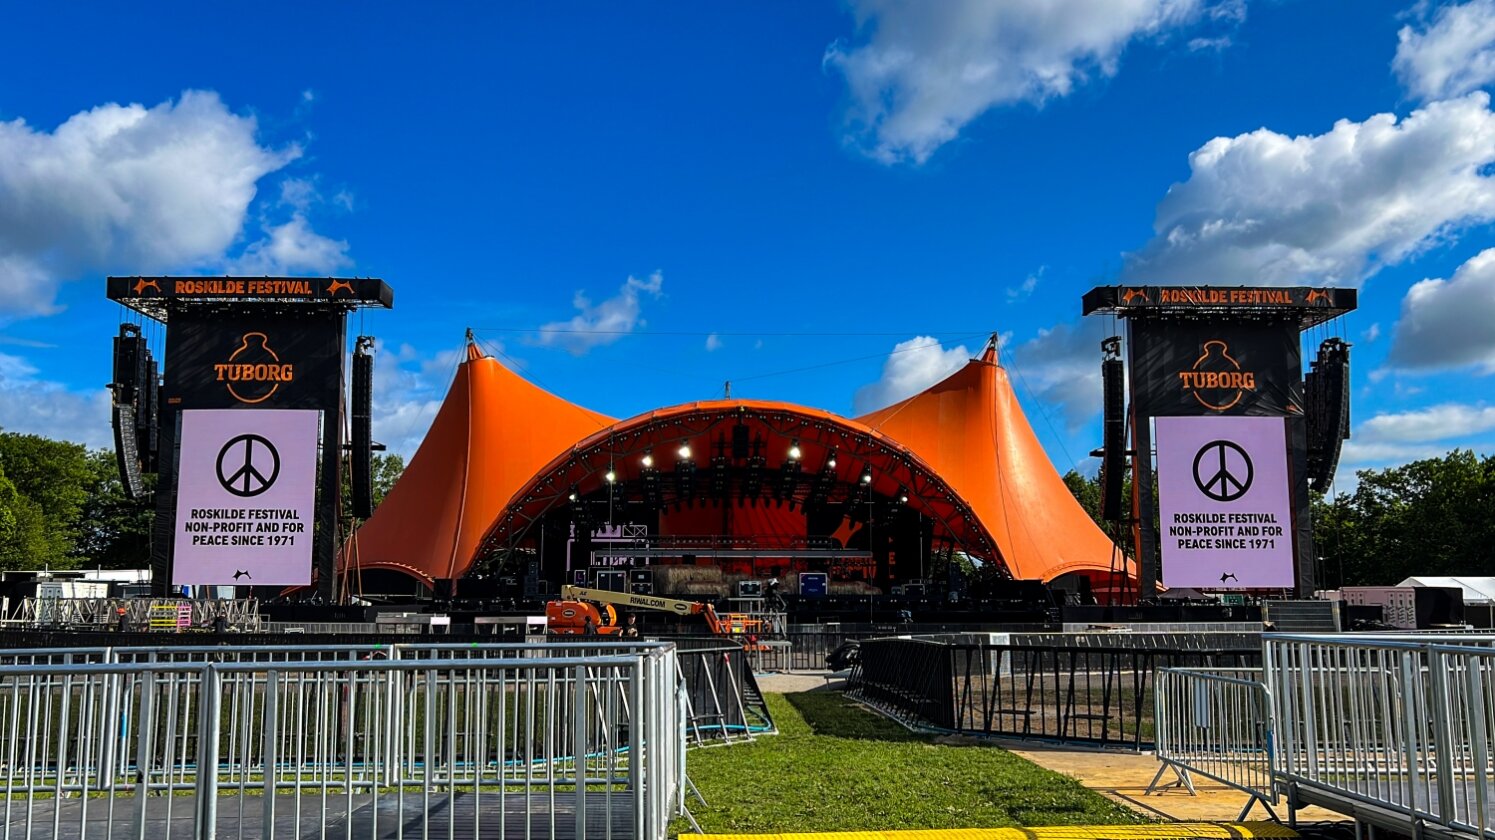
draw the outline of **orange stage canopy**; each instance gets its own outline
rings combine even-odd
[[[1103,574],[1111,570],[1113,545],[1072,496],[1035,438],[993,348],[943,381],[902,402],[855,420],[787,403],[735,400],[694,403],[655,411],[621,422],[575,405],[540,389],[471,346],[427,435],[399,481],[357,535],[358,567],[400,571],[430,585],[437,579],[461,577],[485,551],[503,548],[573,487],[599,481],[621,452],[653,452],[733,418],[751,414],[772,433],[801,442],[805,464],[822,464],[830,453],[838,452],[840,480],[852,483],[863,468],[874,476],[872,490],[888,497],[912,486],[913,503],[971,553],[1003,563],[1015,578],[1052,579],[1068,572]]]

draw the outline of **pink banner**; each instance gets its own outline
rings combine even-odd
[[[1288,588],[1295,586],[1291,493],[1287,464],[1284,419],[1271,417],[1157,417],[1156,434],[1163,583],[1170,588],[1189,587],[1205,589]]]
[[[231,584],[238,585],[303,585],[311,582],[320,411],[311,410],[190,410],[182,412],[181,440],[172,581],[175,585]]]

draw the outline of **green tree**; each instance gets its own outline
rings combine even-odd
[[[30,569],[41,568],[46,561],[50,548],[48,543],[46,527],[40,508],[35,502],[21,495],[14,484],[5,476],[3,464],[0,464],[0,569]]]
[[[1359,484],[1354,493],[1313,502],[1316,551],[1324,558],[1328,582],[1337,585],[1392,585],[1409,576],[1495,575],[1495,456],[1482,457],[1465,450],[1388,469],[1358,471]]]
[[[371,494],[374,508],[377,508],[402,474],[405,466],[402,456],[392,453],[375,453],[371,460]],[[352,511],[351,470],[345,467],[343,471],[342,503],[345,514]]]
[[[81,445],[32,435],[0,432],[0,464],[18,496],[29,501],[31,506],[14,502],[12,510],[28,521],[38,514],[45,531],[40,542],[28,536],[25,547],[12,547],[10,560],[15,564],[10,568],[69,567],[76,565],[77,521],[83,506],[87,500],[92,477],[85,448]],[[29,523],[25,534],[31,534]]]
[[[1098,476],[1094,477],[1088,477],[1072,469],[1062,477],[1065,484],[1088,514],[1099,524],[1101,511],[1101,489]]]
[[[88,497],[82,509],[77,526],[78,538],[78,552],[88,565],[112,569],[144,568],[149,562],[154,508],[147,500],[131,500],[125,493],[113,454],[105,450],[97,450],[88,454],[87,461],[91,474]],[[156,475],[147,475],[145,479],[148,490],[154,487]]]

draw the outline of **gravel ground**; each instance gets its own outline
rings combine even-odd
[[[756,679],[761,691],[771,693],[792,693],[814,691],[839,690],[844,687],[845,679],[848,672],[810,671],[798,671],[796,672],[781,672],[756,674]]]

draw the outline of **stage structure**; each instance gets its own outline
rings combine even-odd
[[[145,319],[165,326],[164,382],[137,323],[123,324],[115,343],[114,419],[117,454],[125,487],[133,498],[144,495],[144,475],[157,473],[151,562],[153,586],[162,595],[168,585],[298,586],[316,583],[316,593],[329,604],[336,599],[334,572],[344,444],[344,369],[347,313],[362,307],[392,307],[392,289],[379,279],[282,277],[109,277],[107,296]]]
[[[993,343],[965,367],[921,393],[858,419],[782,402],[733,399],[688,403],[616,421],[532,386],[471,342],[441,409],[402,477],[356,536],[364,592],[420,589],[475,598],[479,591],[535,599],[567,583],[694,598],[754,597],[773,578],[800,597],[960,594],[965,570],[984,564],[992,577],[1049,581],[1061,578],[1107,579],[1113,544],[1077,503],[1050,462],[1022,413]]]
[[[1140,567],[1140,593],[1154,593],[1159,581],[1171,588],[1289,590],[1308,598],[1315,587],[1309,492],[1323,492],[1333,475],[1342,441],[1349,436],[1348,344],[1336,335],[1323,339],[1305,386],[1301,358],[1302,333],[1332,331],[1332,321],[1357,308],[1357,291],[1343,288],[1295,288],[1118,286],[1094,288],[1083,297],[1083,314],[1110,313],[1124,322],[1131,409],[1124,419],[1118,402],[1108,399],[1103,485],[1107,515],[1126,519]],[[1128,454],[1133,465],[1131,505],[1120,504],[1121,468]],[[1112,370],[1117,351],[1112,337],[1103,346],[1107,382],[1120,382]],[[1129,419],[1132,447],[1112,431]]]

